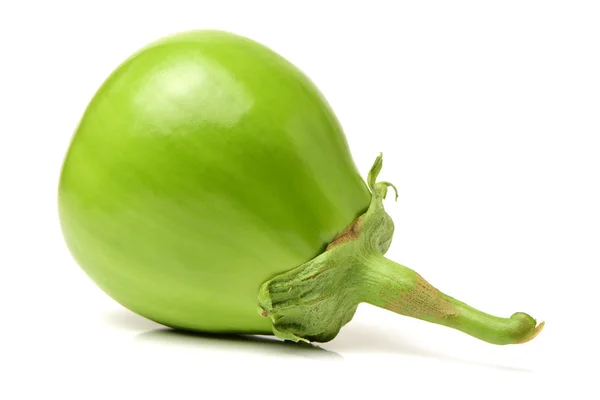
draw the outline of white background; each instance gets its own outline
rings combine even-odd
[[[318,1],[105,1],[0,2],[0,399],[137,399],[185,396],[189,398],[339,398],[350,397],[514,399],[543,398],[550,394],[580,399],[598,398],[598,273],[600,266],[600,3],[593,1],[418,1]],[[57,219],[56,191],[60,167],[73,131],[94,92],[110,72],[133,51],[162,36],[186,29],[224,29],[256,39],[288,58],[310,76],[326,96],[343,125],[360,171],[365,174],[379,151],[385,151],[382,178],[394,182],[400,190],[400,201],[385,203],[396,224],[396,236],[388,256],[417,270],[438,288],[481,309],[504,317],[521,310],[547,322],[544,332],[532,342],[517,346],[493,346],[449,329],[406,318],[364,304],[334,341],[313,349],[280,343],[174,334],[123,309],[102,292],[76,267],[63,242]]]

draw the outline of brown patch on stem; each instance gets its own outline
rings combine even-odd
[[[337,236],[334,239],[327,247],[325,251],[329,251],[338,246],[348,242],[353,241],[359,238],[360,232],[362,227],[362,223],[364,215],[362,215],[353,222],[348,226]]]
[[[414,284],[411,288],[397,292],[386,299],[385,308],[394,312],[404,315],[420,319],[430,320],[431,319],[440,320],[458,315],[458,311],[454,308],[452,304],[440,291],[435,288],[417,273]]]

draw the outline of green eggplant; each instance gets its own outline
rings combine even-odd
[[[64,161],[58,191],[59,217],[68,249],[89,277],[106,293],[131,311],[164,325],[182,330],[221,333],[271,334],[293,341],[329,341],[352,319],[359,303],[366,302],[412,317],[458,329],[477,338],[496,344],[520,343],[531,339],[544,327],[527,314],[517,313],[508,318],[499,318],[480,312],[438,291],[414,271],[383,257],[390,245],[394,227],[381,202],[393,184],[376,181],[383,162],[378,156],[365,183],[357,171],[341,126],[322,94],[302,72],[270,49],[247,38],[221,31],[192,31],[169,36],[144,47],[122,63],[99,88],[82,116]]]

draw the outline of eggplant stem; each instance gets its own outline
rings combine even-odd
[[[261,286],[258,296],[261,315],[272,320],[274,333],[284,339],[296,341],[316,341],[323,342],[333,339],[342,327],[352,319],[359,303],[367,302],[397,313],[455,329],[487,342],[500,345],[523,343],[533,339],[544,328],[544,323],[536,324],[536,320],[527,314],[519,312],[508,318],[501,318],[480,311],[439,291],[413,270],[383,257],[391,244],[394,228],[393,222],[382,206],[389,187],[397,193],[395,186],[388,182],[376,182],[377,177],[382,167],[382,155],[378,156],[368,174],[367,182],[372,194],[371,202],[368,210],[331,241],[325,252],[302,265],[270,279]]]
[[[490,343],[499,345],[523,343],[532,339],[543,329],[544,323],[536,324],[536,320],[527,314],[519,312],[508,318],[501,318],[480,311],[439,291],[413,270],[390,260],[380,255],[375,254],[364,259],[364,273],[366,278],[363,291],[365,296],[364,301],[402,315],[408,316],[459,330],[467,334]]]

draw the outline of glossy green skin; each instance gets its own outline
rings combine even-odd
[[[194,31],[172,36],[149,45],[122,64],[101,87],[89,105],[76,132],[64,164],[59,191],[60,220],[69,249],[86,273],[111,297],[133,311],[168,326],[199,331],[271,333],[271,321],[257,313],[257,291],[263,282],[310,260],[322,252],[327,244],[369,206],[370,194],[355,167],[340,125],[319,91],[298,69],[263,45],[232,34],[213,31]]]

